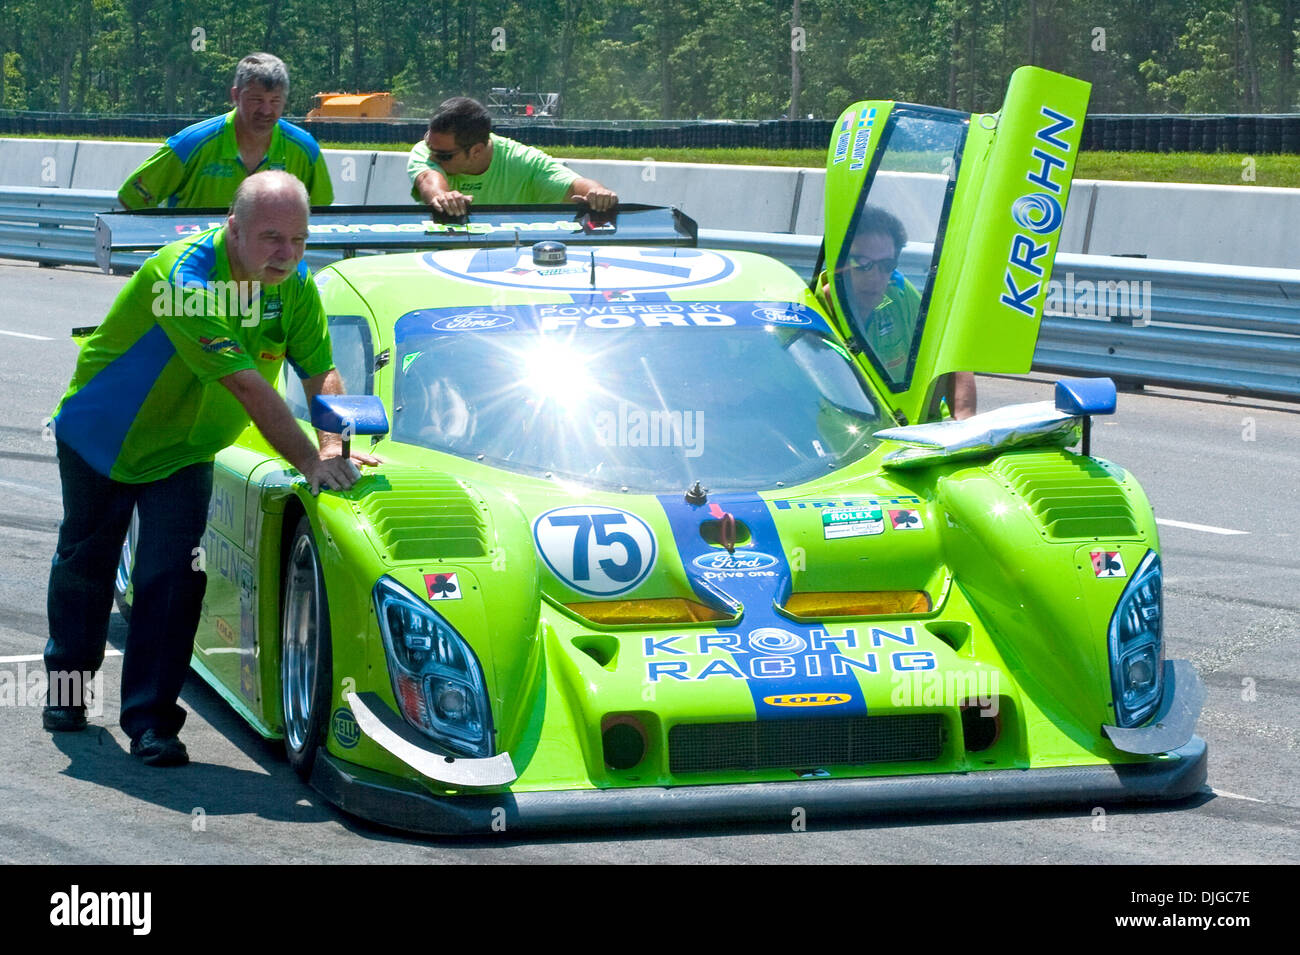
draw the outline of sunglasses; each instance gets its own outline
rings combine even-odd
[[[882,274],[889,275],[898,267],[898,257],[875,259],[864,258],[850,255],[846,258],[844,267],[841,271],[851,270],[864,272],[868,272],[878,268]]]
[[[443,163],[449,161],[455,157],[458,153],[468,151],[462,147],[451,151],[430,151],[430,156],[438,162]]]

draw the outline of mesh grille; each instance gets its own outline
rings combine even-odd
[[[670,772],[677,773],[735,770],[787,769],[936,759],[942,751],[943,718],[936,713],[895,716],[676,725],[669,732]]]
[[[1004,478],[1026,502],[1051,539],[1115,538],[1137,536],[1137,526],[1126,496],[1117,483],[1123,478],[1090,459],[1068,459],[1057,453],[1005,454],[990,466],[990,470]]]
[[[391,488],[365,495],[359,502],[359,509],[382,544],[390,559],[398,561],[440,558],[446,559],[484,556],[487,552],[485,526],[481,510],[459,482],[449,476],[433,474],[420,470],[386,467],[383,474]]]

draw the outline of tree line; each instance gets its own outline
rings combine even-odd
[[[606,0],[254,0],[240,4],[214,0],[0,0],[0,106],[6,109],[123,114],[207,114],[224,109],[234,67],[241,56],[258,49],[278,54],[289,64],[293,83],[288,114],[303,115],[316,91],[390,90],[417,117],[450,94],[484,96],[495,86],[559,93],[566,118],[643,119],[834,117],[848,103],[864,97],[896,99],[976,111],[997,109],[1011,70],[1030,62],[1092,81],[1092,112],[1294,112],[1299,108],[1294,68],[1298,0],[1075,0],[633,0],[617,3]]]

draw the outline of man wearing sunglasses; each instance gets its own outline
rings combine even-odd
[[[922,296],[898,269],[899,256],[906,242],[906,233],[900,220],[882,208],[868,205],[862,212],[850,247],[836,271],[841,280],[840,294],[847,297],[848,323],[856,339],[873,353],[888,379],[898,382],[906,378]],[[936,392],[936,401],[945,400],[953,418],[968,418],[976,412],[975,376],[968,372],[956,372],[941,377]],[[834,308],[829,289],[829,276],[825,272],[818,280],[822,301],[830,310]]]
[[[485,205],[508,204],[534,204],[583,201],[594,211],[607,211],[617,205],[617,195],[594,180],[584,178],[541,151],[491,132],[491,117],[480,103],[464,96],[445,100],[431,119],[426,137],[412,148],[407,169],[412,182],[412,197],[444,215],[464,215],[473,201]]]

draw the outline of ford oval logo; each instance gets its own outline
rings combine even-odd
[[[785,325],[804,326],[812,324],[811,318],[790,310],[766,307],[753,310],[752,315],[758,319],[767,322]]]
[[[493,313],[475,312],[467,312],[449,317],[441,318],[433,322],[431,327],[436,330],[449,331],[484,330],[508,326],[513,324],[513,317]]]
[[[693,565],[703,570],[718,571],[748,571],[765,569],[777,565],[778,559],[772,555],[755,551],[728,553],[721,551],[704,554],[694,559]]]

